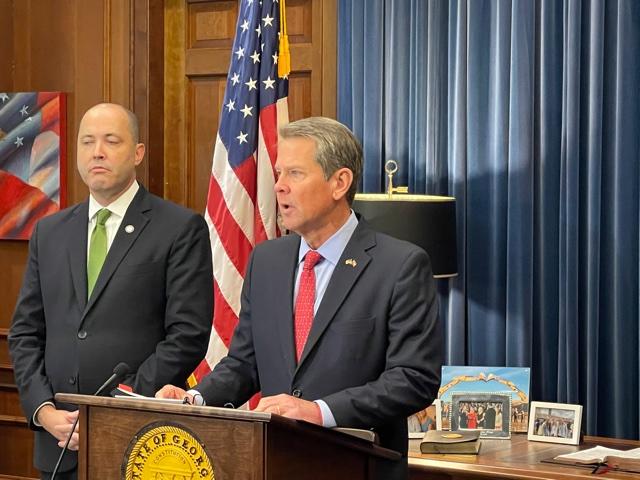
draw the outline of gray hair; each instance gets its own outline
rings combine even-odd
[[[315,161],[320,165],[327,181],[340,168],[348,168],[353,174],[353,181],[347,193],[347,202],[351,205],[356,193],[362,172],[363,158],[362,146],[350,130],[341,123],[327,117],[310,117],[289,123],[280,129],[280,138],[285,139],[301,137],[310,139],[315,141],[316,147]]]

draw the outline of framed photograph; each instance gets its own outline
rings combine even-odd
[[[423,438],[426,431],[439,429],[437,427],[437,420],[439,412],[439,406],[440,402],[437,398],[432,405],[412,415],[408,419],[408,430],[409,438]]]
[[[575,445],[579,444],[582,414],[582,406],[573,404],[552,403],[546,402],[531,402],[530,420],[528,430],[528,440]]]
[[[510,421],[511,417],[511,395],[506,393],[467,392],[469,393],[456,393],[451,396],[450,420],[451,430],[480,430],[480,438],[503,439],[509,439],[511,435]]]
[[[494,367],[462,366],[443,366],[441,385],[437,396],[442,400],[442,416],[441,421],[443,430],[449,430],[449,412],[451,404],[451,396],[455,393],[479,392],[496,393],[509,393],[511,397],[511,432],[527,432],[529,416],[530,369],[523,367]]]
[[[58,211],[65,206],[66,150],[66,116],[65,95],[61,92],[0,92],[0,239],[19,240],[28,240],[36,223],[40,218]]]

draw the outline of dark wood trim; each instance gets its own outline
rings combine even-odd
[[[14,375],[13,368],[11,364],[0,364],[0,384],[11,384],[15,383],[14,379]]]
[[[26,418],[20,416],[0,415],[0,425],[7,425],[22,426],[27,427],[27,423]]]
[[[15,66],[14,53],[14,15],[12,1],[2,0],[0,3],[0,40],[3,50],[3,55],[0,56],[0,91],[12,91],[14,88],[14,72]]]
[[[323,0],[323,14],[322,12],[323,26],[322,57],[322,115],[328,117],[336,119],[337,113],[337,18],[338,0]]]
[[[183,205],[187,205],[186,188],[186,178],[187,140],[186,132],[187,124],[185,116],[188,84],[185,73],[186,31],[186,9],[184,0],[165,0],[166,7],[165,24],[165,53],[167,60],[164,65],[164,94],[165,132],[171,132],[171,136],[164,137],[164,168],[166,179],[164,191],[165,198]]]
[[[151,192],[160,196],[164,196],[164,49],[164,7],[163,0],[142,0],[132,2],[133,16],[132,32],[133,56],[132,107],[139,119],[141,140],[146,146],[146,159],[138,173],[139,177]]]

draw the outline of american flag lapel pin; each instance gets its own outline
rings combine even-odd
[[[345,264],[348,265],[349,265],[354,268],[357,266],[357,263],[355,259],[351,258],[345,260]]]

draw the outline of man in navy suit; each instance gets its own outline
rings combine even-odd
[[[432,403],[439,386],[442,351],[435,286],[428,255],[419,247],[374,231],[350,209],[362,170],[362,149],[352,133],[338,122],[325,118],[309,118],[288,124],[281,131],[275,168],[277,176],[275,187],[282,224],[295,234],[262,243],[253,250],[246,272],[242,293],[240,318],[227,355],[192,392],[167,385],[156,394],[160,397],[179,398],[185,395],[213,406],[240,405],[260,390],[263,396],[257,409],[326,426],[372,428],[379,434],[381,445],[402,452],[403,460],[396,462],[383,462],[376,467],[380,478],[407,478],[407,417]],[[320,258],[313,268],[315,275],[312,325],[307,337],[300,343],[297,315],[297,297],[303,289],[301,280],[306,257],[311,254]]]
[[[211,325],[213,302],[211,253],[207,225],[200,215],[148,193],[136,180],[135,168],[143,159],[145,148],[138,140],[137,121],[133,113],[118,105],[101,103],[88,110],[80,123],[77,148],[77,169],[90,191],[89,200],[43,219],[37,224],[29,244],[29,257],[9,336],[9,345],[22,406],[30,426],[35,429],[34,463],[48,479],[78,412],[75,406],[55,402],[54,395],[59,392],[93,394],[120,362],[126,362],[133,372],[122,381],[139,393],[150,396],[168,381],[182,385],[206,352]],[[99,224],[103,227],[101,267],[92,270],[86,266],[93,263],[91,243]],[[73,452],[66,455],[57,478],[76,478],[77,455]],[[78,450],[78,432],[72,435],[70,449]]]

